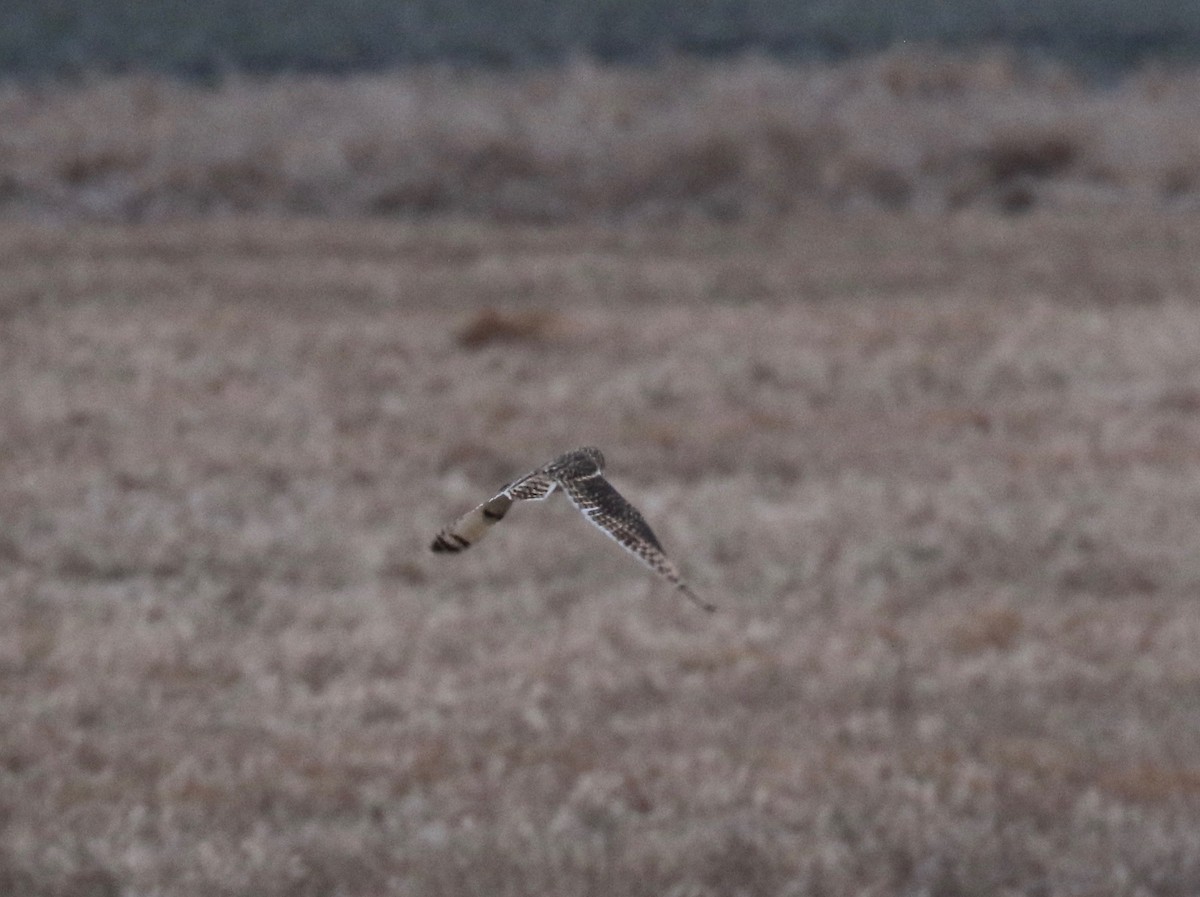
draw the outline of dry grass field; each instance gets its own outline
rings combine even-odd
[[[366,895],[1196,895],[1200,876],[1200,216],[1132,209],[1103,214],[962,212],[952,216],[820,212],[740,224],[521,227],[447,220],[427,224],[248,217],[189,224],[0,225],[0,893],[36,897]],[[432,532],[504,481],[564,449],[592,442],[606,449],[613,481],[640,506],[698,590],[721,608],[702,615],[588,527],[562,499],[517,509],[473,551],[447,560],[427,551]]]

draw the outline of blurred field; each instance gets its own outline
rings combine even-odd
[[[1129,208],[1107,214],[807,215],[741,224],[504,226],[238,218],[199,224],[0,226],[0,892],[17,895],[851,895],[1018,894],[1194,895],[1200,888],[1200,309],[1200,218]],[[594,532],[562,500],[518,509],[473,551],[449,561],[426,551],[431,533],[508,477],[584,442],[604,447],[614,482],[640,505],[697,588],[722,606],[717,616],[699,614]]]
[[[651,69],[611,69],[580,61],[562,68],[504,75],[432,69],[338,79],[287,76],[263,80],[232,77],[209,89],[151,76],[32,86],[0,85],[0,215],[13,219],[142,221],[201,214],[366,215],[407,218],[446,214],[524,223],[705,218],[732,221],[775,218],[814,208],[939,211],[977,207],[1015,214],[1037,208],[1105,214],[1116,206],[1195,211],[1200,201],[1200,70],[1146,70],[1103,88],[1059,68],[1025,66],[1004,50],[966,56],[898,51],[836,66],[787,67],[759,59],[714,65],[680,61]]]

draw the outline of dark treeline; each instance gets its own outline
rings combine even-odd
[[[1192,62],[1200,58],[1200,4],[1160,0],[1043,0],[1034,4],[987,0],[836,0],[832,2],[781,0],[451,0],[216,0],[212,2],[113,0],[12,0],[0,5],[0,75],[19,78],[68,77],[88,73],[163,72],[202,80],[230,72],[349,72],[438,63],[484,68],[517,68],[554,64],[579,55],[610,63],[646,63],[674,53],[716,58],[756,53],[780,59],[834,61],[904,43],[933,44],[957,48],[1003,44],[1038,58],[1050,58],[1103,78],[1152,61]]]

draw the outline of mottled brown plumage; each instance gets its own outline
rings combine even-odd
[[[514,501],[544,500],[560,488],[590,522],[645,564],[668,580],[691,601],[710,612],[716,608],[698,597],[688,586],[675,566],[667,557],[660,542],[643,517],[603,476],[604,458],[598,448],[586,447],[562,455],[540,468],[508,484],[494,497],[466,514],[437,534],[430,547],[440,553],[458,553],[479,540],[489,528],[503,518]]]

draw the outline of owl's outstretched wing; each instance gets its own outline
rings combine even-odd
[[[561,487],[575,506],[598,528],[645,564],[669,581],[691,601],[707,611],[715,611],[715,606],[699,598],[686,583],[678,570],[666,555],[661,544],[639,511],[599,474],[581,478],[562,481]]]
[[[503,518],[515,501],[545,499],[558,487],[558,483],[540,469],[510,483],[495,496],[465,514],[439,532],[431,543],[431,550],[438,553],[456,553],[466,549],[483,537],[489,529]]]
[[[646,565],[669,581],[692,602],[711,612],[716,608],[698,597],[686,583],[678,570],[666,555],[661,544],[641,514],[603,478],[604,460],[600,451],[593,447],[585,447],[564,454],[527,475],[510,483],[495,496],[461,517],[436,535],[431,545],[432,551],[455,553],[463,551],[484,536],[489,528],[503,518],[515,501],[543,500],[560,488],[588,520]]]

